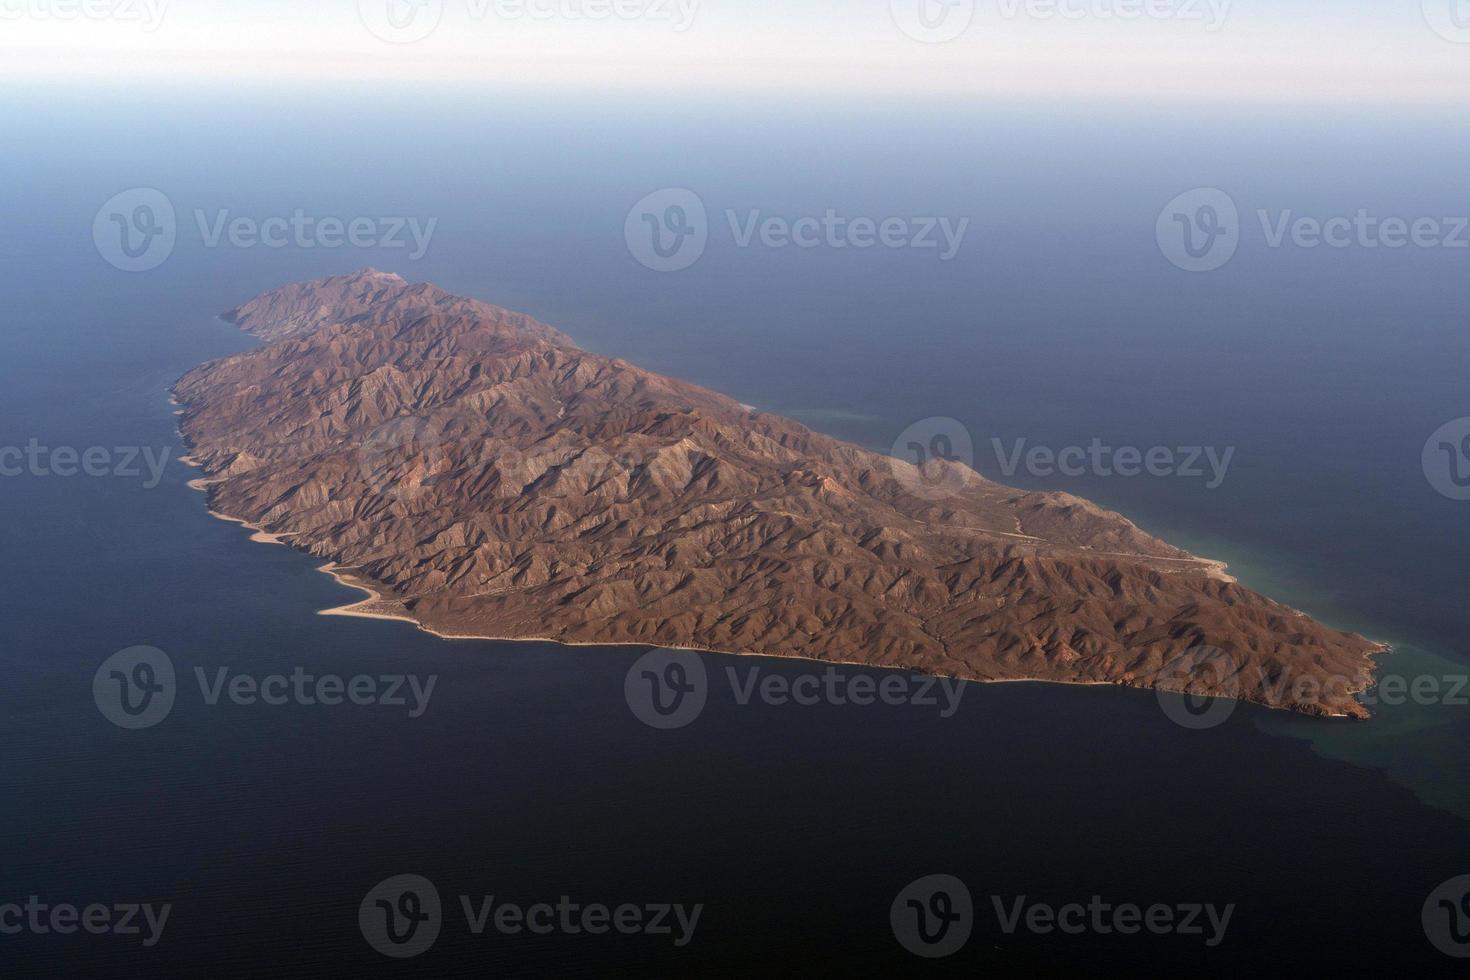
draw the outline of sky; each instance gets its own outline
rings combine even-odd
[[[318,82],[462,84],[602,91],[631,88],[681,93],[711,90],[888,94],[1033,99],[1122,99],[1152,101],[1385,103],[1439,105],[1470,102],[1470,0],[0,0],[0,76],[120,81],[161,79],[297,85]]]

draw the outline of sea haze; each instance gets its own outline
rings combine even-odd
[[[0,240],[0,445],[180,448],[167,389],[188,368],[253,343],[214,315],[270,287],[370,265],[533,314],[583,343],[885,452],[912,423],[948,416],[969,430],[983,474],[1021,487],[1069,490],[1118,510],[1173,543],[1228,562],[1243,582],[1326,621],[1396,645],[1385,670],[1444,678],[1467,672],[1467,504],[1435,493],[1420,464],[1427,437],[1470,411],[1469,248],[1270,248],[1257,215],[1447,217],[1470,213],[1469,135],[1447,112],[1227,112],[1222,110],[649,100],[571,105],[534,92],[389,91],[283,98],[281,91],[58,90],[45,110],[8,103]],[[641,651],[438,640],[405,624],[316,616],[357,596],[314,570],[321,563],[212,518],[176,462],[152,488],[147,477],[2,477],[0,660],[13,682],[0,687],[0,899],[174,903],[166,940],[147,950],[113,937],[0,939],[15,974],[366,976],[384,968],[357,929],[361,896],[390,874],[419,873],[437,883],[452,924],[461,893],[520,902],[703,903],[697,938],[683,949],[656,937],[474,937],[450,925],[421,964],[429,974],[868,971],[913,965],[888,932],[889,902],[911,880],[941,872],[965,879],[986,911],[992,894],[1051,902],[1236,903],[1228,939],[1000,934],[987,910],[955,971],[1155,963],[1210,975],[1252,968],[1448,971],[1420,929],[1420,905],[1439,883],[1470,871],[1470,723],[1463,705],[1385,706],[1371,724],[1314,721],[1242,705],[1222,727],[1192,732],[1173,723],[1150,692],[1021,684],[967,687],[953,718],[918,707],[738,705],[724,667],[795,677],[812,664],[711,658],[713,694],[697,724],[668,733],[644,726],[624,703],[623,676]],[[96,710],[92,674],[113,652],[143,643],[168,651],[188,688],[200,670],[439,675],[426,712],[180,703],[157,728],[123,732]],[[728,218],[824,216],[968,219],[960,250],[740,247]],[[290,216],[296,208],[316,217],[436,220],[428,249],[207,246],[195,218]],[[994,447],[1089,445],[1234,449],[1225,479],[1007,473]],[[1198,186],[1224,189],[1242,213],[1240,249],[1223,269],[1190,275],[1169,264],[1154,236],[1165,203]],[[103,261],[91,233],[101,203],[129,187],[157,187],[178,213],[178,245],[158,269],[129,275]],[[707,250],[684,272],[650,272],[624,244],[632,204],[660,187],[694,190],[710,214]]]

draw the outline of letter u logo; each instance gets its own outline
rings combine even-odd
[[[961,916],[954,911],[953,899],[947,892],[937,891],[930,898],[927,905],[916,899],[910,899],[906,905],[914,912],[916,924],[921,940],[929,945],[936,945],[944,940],[952,925],[960,920]]]
[[[1438,904],[1439,908],[1445,912],[1450,935],[1456,944],[1470,944],[1470,892],[1460,898],[1458,906],[1448,899],[1441,899]]]
[[[419,8],[424,5],[424,0],[388,0],[386,15],[390,25],[396,29],[406,29],[412,26],[414,19],[418,16]]]
[[[118,229],[119,237],[119,246],[124,255],[131,259],[137,259],[147,254],[156,238],[167,232],[157,217],[152,207],[145,205],[139,205],[133,210],[130,224],[127,215],[114,212],[109,217]],[[135,231],[141,242],[136,242],[134,236]]]
[[[675,204],[667,207],[661,216],[647,211],[642,215],[644,222],[649,226],[651,238],[651,246],[658,258],[671,259],[679,253],[687,239],[696,232],[683,206]],[[665,231],[672,239],[672,244],[666,243]]]
[[[120,670],[110,671],[110,677],[119,684],[119,704],[123,712],[130,716],[136,717],[142,715],[151,705],[155,695],[163,692],[164,686],[156,682],[156,675],[152,663],[141,662],[134,665],[131,677]],[[135,703],[132,698],[132,691],[135,686],[140,693],[140,700]]]
[[[653,670],[643,670],[641,676],[649,683],[652,708],[660,715],[667,717],[679,711],[687,695],[694,692],[696,686],[689,682],[684,664],[675,660],[665,665],[662,675]],[[670,696],[668,700],[664,699],[666,690]]]
[[[1442,441],[1439,447],[1448,457],[1449,478],[1454,485],[1459,488],[1470,488],[1470,435],[1466,435],[1458,445],[1449,441]]]
[[[1211,205],[1203,205],[1196,210],[1192,216],[1184,213],[1174,213],[1174,220],[1180,226],[1183,239],[1183,247],[1190,258],[1202,259],[1209,255],[1218,241],[1227,231],[1215,207]],[[1196,239],[1196,231],[1202,236],[1203,245]]]
[[[918,8],[917,15],[920,22],[926,29],[935,30],[942,28],[959,0],[918,0]]]
[[[378,899],[375,904],[384,913],[385,933],[390,942],[396,945],[404,945],[412,941],[418,930],[420,925],[429,919],[429,915],[422,910],[422,900],[416,892],[409,890],[401,893],[398,897],[396,907],[386,899]],[[400,918],[405,925],[400,929]]]

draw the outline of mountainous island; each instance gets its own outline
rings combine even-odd
[[[930,459],[923,468],[825,436],[716,393],[580,348],[559,331],[524,315],[372,269],[266,292],[225,315],[265,345],[203,365],[176,383],[181,429],[214,511],[329,562],[328,570],[372,594],[354,613],[408,619],[440,635],[677,647],[897,668],[978,681],[1023,680],[1128,685],[1233,697],[1316,715],[1367,717],[1354,695],[1370,686],[1378,643],[1328,627],[1235,583],[1218,562],[1199,558],[1148,535],[1123,517],[1070,494],[1020,491],[991,482],[958,462]]]

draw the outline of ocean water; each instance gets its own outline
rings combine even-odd
[[[186,467],[171,461],[159,475],[0,477],[3,594],[0,703],[0,902],[172,903],[158,944],[122,935],[0,935],[4,974],[128,976],[607,975],[1016,970],[1147,963],[1214,976],[1260,967],[1447,975],[1458,966],[1425,937],[1420,910],[1439,884],[1470,871],[1470,719],[1450,695],[1467,668],[1467,503],[1436,493],[1420,459],[1431,432],[1470,413],[1467,249],[1271,247],[1257,215],[1449,217],[1467,212],[1466,134],[1448,115],[1030,106],[772,104],[654,96],[635,104],[571,105],[534,92],[411,91],[322,94],[59,90],[45,110],[8,100],[0,239],[0,446],[144,447],[169,460],[180,452],[167,388],[189,367],[251,344],[214,314],[270,286],[371,265],[535,314],[584,343],[883,451],[924,419],[955,419],[971,437],[977,469],[1018,486],[1069,490],[1101,502],[1183,547],[1229,561],[1241,581],[1334,624],[1395,644],[1384,671],[1442,682],[1437,703],[1381,705],[1373,723],[1316,721],[1242,705],[1218,728],[1186,730],[1147,692],[1024,684],[964,687],[959,707],[740,704],[725,668],[794,680],[811,664],[712,658],[709,705],[688,728],[658,732],[628,710],[623,681],[641,649],[440,641],[403,624],[316,616],[355,597],[300,555],[210,517]],[[458,896],[507,901],[702,905],[691,942],[655,935],[472,935]],[[1208,947],[1200,936],[1004,933],[990,908],[1024,895],[1032,902],[1233,903],[1225,940]],[[230,673],[437,676],[422,716],[388,706],[206,703],[192,679]],[[824,216],[970,219],[960,250],[741,246],[727,218]],[[437,219],[423,257],[406,248],[209,245],[197,219],[288,217],[298,208],[315,217]],[[1224,479],[1004,472],[1011,448],[1087,446],[1094,438],[1111,446],[1233,449]],[[965,949],[942,961],[911,957],[890,933],[889,905],[908,883],[934,873],[965,880],[979,913]],[[1181,272],[1160,253],[1155,222],[1172,197],[1198,187],[1223,189],[1240,209],[1241,243],[1230,263],[1210,273]],[[154,728],[125,731],[98,712],[92,678],[109,655],[140,644],[165,650],[183,679],[172,713]],[[374,885],[400,873],[433,880],[446,908],[438,942],[413,960],[386,960],[364,941],[357,910]],[[708,211],[708,246],[687,270],[660,274],[641,265],[624,238],[633,203],[662,187],[691,190]],[[162,191],[178,216],[173,253],[148,272],[120,272],[93,243],[93,219],[108,198],[140,186]]]

